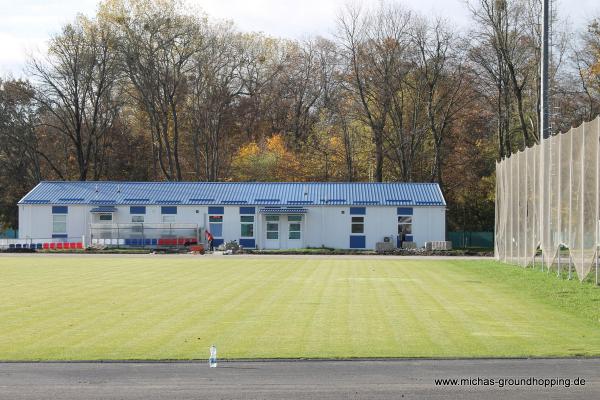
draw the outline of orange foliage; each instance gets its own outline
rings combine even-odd
[[[295,154],[289,151],[281,134],[276,134],[269,138],[263,143],[250,142],[242,146],[235,155],[232,161],[233,180],[242,181],[296,181],[301,180],[300,169],[300,163]]]

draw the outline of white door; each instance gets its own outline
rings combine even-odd
[[[287,215],[286,218],[286,224],[285,222],[286,230],[285,234],[286,244],[286,248],[290,249],[301,248],[303,247],[303,226],[302,215]]]
[[[280,231],[280,216],[276,215],[265,215],[265,249],[279,249],[280,247],[281,232]]]

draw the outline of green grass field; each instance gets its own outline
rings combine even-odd
[[[165,359],[188,359],[207,358],[209,345],[215,343],[223,358],[458,357],[546,356],[600,355],[600,288],[574,281],[561,280],[540,271],[526,270],[489,261],[425,261],[361,258],[315,259],[141,256],[136,258],[80,256],[68,257],[0,257],[0,360]]]

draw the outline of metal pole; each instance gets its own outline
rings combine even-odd
[[[541,100],[540,108],[541,130],[542,136],[545,140],[550,136],[549,123],[549,75],[548,71],[549,59],[549,23],[550,17],[549,6],[550,0],[543,0],[543,4],[542,17],[543,21],[542,38],[541,61],[541,94],[540,102]]]
[[[540,77],[541,77],[540,110],[540,144],[542,139],[546,139],[550,136],[550,132],[548,128],[548,107],[549,103],[548,98],[548,85],[549,81],[548,76],[548,52],[549,48],[548,44],[549,28],[549,0],[542,0],[543,4],[542,15],[543,22],[542,37],[541,62]],[[543,214],[544,210],[542,198],[544,190],[540,199],[542,206],[540,210]],[[542,260],[541,269],[544,270],[544,259],[542,255]],[[543,163],[545,161],[545,157],[540,157],[540,161]],[[541,173],[544,169],[540,169],[540,177],[546,176]],[[542,187],[546,187],[545,179],[542,183]]]
[[[559,245],[558,255],[557,260],[558,258],[558,267],[557,276],[559,276],[560,278],[561,268],[561,259],[560,261],[561,253],[561,246]]]
[[[598,286],[598,246],[596,246],[596,286]]]
[[[572,262],[572,258],[570,254],[569,256],[569,262],[568,279],[571,280],[572,278],[572,270],[571,266]]]

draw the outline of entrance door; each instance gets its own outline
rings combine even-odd
[[[295,248],[302,248],[303,246],[302,215],[288,215],[286,219],[287,219],[286,224],[287,229],[286,236],[287,244],[286,248],[290,249]]]
[[[265,243],[265,249],[280,249],[280,216],[276,215],[266,215],[265,218],[266,223],[265,236],[266,234]]]

